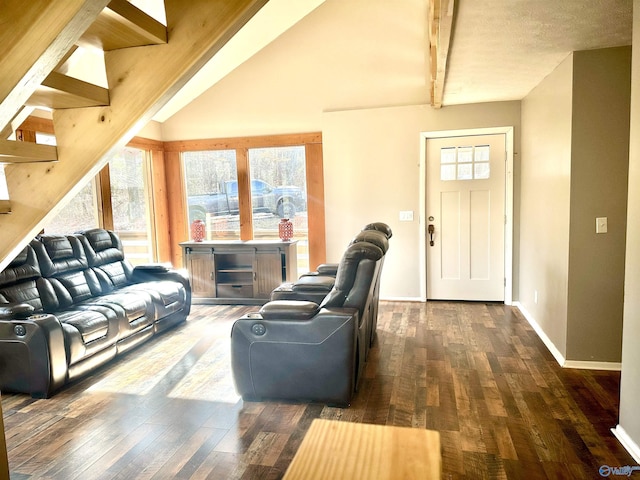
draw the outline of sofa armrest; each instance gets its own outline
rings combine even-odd
[[[48,314],[36,314],[22,318],[0,319],[0,364],[4,366],[0,371],[0,390],[29,393],[35,398],[47,398],[66,382],[68,372],[63,331],[60,322],[55,316]]]
[[[318,304],[307,301],[286,300],[270,301],[262,306],[259,312],[260,317],[266,320],[272,319],[287,320],[308,320],[317,314],[319,310]],[[250,318],[255,318],[250,315],[249,313]]]
[[[184,287],[187,293],[187,299],[189,306],[191,302],[191,288],[188,273],[185,269],[176,269],[160,264],[151,264],[147,265],[140,265],[133,268],[132,281],[135,283],[140,283],[152,281],[165,281],[167,280],[181,283]]]
[[[358,309],[319,309],[315,315],[306,318],[299,312],[319,307],[311,302],[283,301],[266,303],[263,313],[248,314],[235,321],[231,333],[231,364],[236,390],[245,400],[274,399],[284,399],[298,401],[315,401],[338,405],[348,405],[355,388],[357,371]],[[264,318],[264,313],[274,317]]]
[[[11,303],[7,304],[0,304],[0,319],[24,319],[32,315],[35,309],[32,305],[24,303]]]
[[[338,268],[338,264],[336,263],[324,263],[326,264],[322,264],[318,265],[317,270],[318,274],[323,275],[325,275],[336,276]]]
[[[311,271],[303,274],[299,278],[308,277],[312,277],[320,275],[325,276],[330,276],[334,277],[337,275],[338,265],[337,263],[327,263],[325,264],[320,264],[315,271]]]
[[[154,281],[161,280],[172,280],[187,284],[189,283],[187,271],[183,270],[178,270],[162,264],[149,264],[147,265],[139,265],[134,267],[133,272],[133,281],[136,282]]]

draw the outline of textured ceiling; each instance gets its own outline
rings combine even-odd
[[[235,68],[202,75],[200,87],[175,98],[170,114],[158,120],[163,122],[163,134],[167,139],[273,133],[321,128],[321,112],[429,103],[429,48],[427,32],[428,0],[270,0],[287,8],[287,2],[305,2],[308,14],[298,13],[299,18],[289,24],[267,23],[275,28],[265,43],[265,34],[247,34],[247,45],[262,43],[262,49],[237,60]],[[632,0],[456,0],[456,12],[444,90],[443,105],[515,100],[522,99],[563,61],[572,51],[630,45],[632,32]]]
[[[630,45],[632,34],[632,0],[457,0],[457,12],[449,55],[444,93],[444,105],[522,99],[572,51]]]

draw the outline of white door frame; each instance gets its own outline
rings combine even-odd
[[[513,174],[514,152],[514,126],[506,127],[495,127],[459,130],[420,132],[420,139],[420,202],[419,229],[420,233],[419,244],[420,274],[420,284],[421,300],[426,301],[427,276],[426,271],[426,237],[427,233],[426,210],[426,144],[428,139],[481,135],[505,134],[506,165],[505,172],[505,213],[506,217],[504,247],[504,258],[505,278],[504,301],[505,305],[511,305],[513,300]]]

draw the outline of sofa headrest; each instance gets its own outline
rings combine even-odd
[[[40,235],[38,238],[43,244],[51,260],[61,260],[71,258],[74,256],[73,248],[68,238],[62,235]]]
[[[27,263],[28,259],[28,246],[27,246],[12,260],[8,266],[10,268],[16,267],[24,264]]]
[[[392,231],[390,227],[386,224],[382,222],[374,222],[368,224],[364,226],[362,230],[364,231],[369,230],[374,230],[382,232],[389,240],[392,236]]]
[[[95,252],[98,253],[107,249],[117,247],[115,239],[108,230],[97,228],[91,229],[81,232],[87,239],[89,243]]]
[[[363,230],[357,234],[350,243],[367,242],[377,246],[382,250],[385,255],[389,247],[389,243],[387,238],[385,234],[378,230]]]
[[[37,255],[42,273],[44,277],[52,277],[64,273],[70,272],[87,268],[88,264],[86,256],[84,251],[78,240],[73,236],[55,235],[40,235],[30,243]]]
[[[18,283],[40,277],[41,273],[34,250],[30,245],[27,245],[0,274],[0,287]]]
[[[363,308],[376,272],[377,263],[384,255],[381,249],[375,245],[362,241],[348,246],[339,264],[334,287],[322,302],[321,307],[350,307]]]
[[[84,243],[86,248],[89,265],[93,267],[102,265],[113,262],[124,260],[124,254],[120,240],[113,232],[104,229],[96,228],[83,231],[80,235],[85,239]]]

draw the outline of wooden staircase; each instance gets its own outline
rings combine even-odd
[[[3,134],[0,144],[0,169],[4,165],[9,199],[0,199],[0,214],[0,271],[40,231],[47,218],[55,214],[61,201],[72,195],[104,166],[106,155],[121,147],[209,60],[268,0],[165,0],[166,27],[124,0],[67,0],[63,2],[8,0],[3,3],[0,20],[5,26],[0,33],[0,130]],[[29,109],[37,106],[51,108],[57,147],[5,140],[24,118]],[[61,73],[78,46],[103,49],[108,88],[75,79]]]

